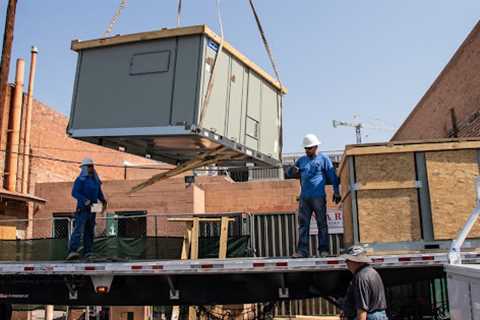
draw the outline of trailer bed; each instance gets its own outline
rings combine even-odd
[[[342,258],[308,258],[302,259],[280,258],[253,258],[229,259],[133,261],[127,262],[40,262],[30,263],[8,262],[0,263],[0,303],[76,305],[206,305],[256,302],[311,298],[321,296],[342,296],[351,278]],[[440,278],[444,276],[444,264],[448,263],[447,253],[434,253],[430,254],[417,254],[372,256],[373,264],[380,273],[387,287],[424,280]],[[480,263],[480,252],[467,252],[462,254],[465,263]],[[108,287],[108,292],[99,293],[102,287]]]

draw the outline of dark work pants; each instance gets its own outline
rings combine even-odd
[[[93,245],[96,213],[92,213],[90,209],[79,210],[75,213],[74,228],[70,241],[69,252],[77,252],[80,246],[80,242],[83,234],[83,239],[84,255],[91,253]]]
[[[323,251],[329,252],[329,241],[326,211],[326,201],[325,197],[318,197],[316,198],[300,198],[298,222],[299,222],[299,229],[298,252],[304,256],[309,256],[309,242],[310,224],[312,213],[315,213],[318,231],[318,249],[319,253]]]

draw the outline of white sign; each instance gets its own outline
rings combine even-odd
[[[342,209],[335,209],[327,208],[327,216],[328,234],[344,234],[343,221],[343,213]],[[310,235],[317,235],[318,233],[317,225],[315,215],[313,212],[310,225]]]

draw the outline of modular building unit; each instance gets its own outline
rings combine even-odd
[[[208,104],[204,105],[208,85],[221,39],[205,25],[190,27],[171,29],[86,41],[72,41],[72,49],[78,53],[78,61],[68,133],[71,137],[114,148],[122,148],[128,152],[175,164],[192,159],[200,154],[224,147],[238,160],[263,164],[278,165],[282,148],[281,129],[281,96],[287,89],[225,41],[214,71],[214,79]]]
[[[394,142],[382,144],[371,144],[347,146],[340,168],[344,218],[344,240],[346,245],[357,243],[369,244],[373,249],[422,249],[449,248],[450,240],[454,239],[476,204],[475,180],[479,173],[480,139],[444,139],[432,141]],[[473,227],[470,241],[465,242],[465,246],[476,246],[480,237],[480,225]]]

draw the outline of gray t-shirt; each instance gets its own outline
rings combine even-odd
[[[368,312],[372,312],[380,310],[385,310],[387,307],[384,286],[381,277],[375,269],[368,265],[359,270],[354,274],[351,286],[352,287],[355,310],[362,309]]]

